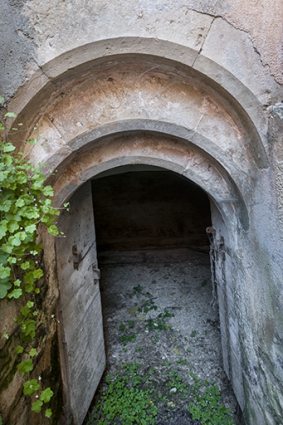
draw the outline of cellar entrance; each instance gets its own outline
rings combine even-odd
[[[82,424],[98,387],[103,389],[104,382],[102,376],[106,369],[110,374],[125,363],[138,362],[147,369],[141,372],[145,377],[151,364],[153,369],[163,374],[162,367],[174,365],[182,370],[184,376],[216,383],[220,388],[229,407],[235,409],[235,400],[224,371],[231,380],[231,364],[236,367],[234,352],[230,351],[232,341],[237,349],[238,340],[230,339],[228,318],[233,304],[226,297],[226,269],[229,260],[224,243],[225,227],[214,199],[196,184],[184,176],[158,165],[132,163],[126,158],[127,163],[115,166],[108,165],[102,170],[95,173],[70,197],[70,209],[61,211],[59,226],[65,237],[56,240],[58,278],[60,283],[60,346],[65,409],[75,424]],[[163,381],[157,379],[156,387],[167,389],[171,397],[176,392],[178,402],[183,399],[177,395],[178,387],[168,388]],[[241,389],[240,375],[232,375],[233,389]],[[182,404],[178,405],[168,398],[171,407],[175,406],[177,412],[189,413]],[[167,404],[162,415],[167,416]],[[215,291],[217,281],[218,299]],[[208,227],[210,233],[209,238],[206,232]]]
[[[203,380],[218,385],[226,406],[233,411],[237,405],[223,367],[217,299],[212,289],[208,237],[205,229],[212,224],[209,199],[205,192],[192,182],[172,172],[148,166],[129,166],[115,169],[92,180],[92,190],[100,280],[103,320],[106,354],[106,372],[95,397],[94,406],[102,392],[109,388],[105,375],[114,377],[122,372],[123,366],[138,363],[140,375],[150,379],[143,385],[153,390],[152,398],[159,409],[157,424],[189,424],[188,401],[185,395],[186,389],[194,380]],[[86,423],[92,423],[91,418],[98,414],[100,409],[94,407]]]

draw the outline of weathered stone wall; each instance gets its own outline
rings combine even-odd
[[[19,114],[19,120],[25,123],[26,134],[22,133],[14,141],[20,144],[25,136],[33,135],[33,123],[39,122],[38,132],[45,136],[37,146],[21,144],[31,161],[46,163],[59,171],[50,181],[54,185],[57,203],[61,204],[85,181],[99,173],[117,166],[140,163],[163,167],[188,177],[208,193],[212,203],[212,220],[215,231],[215,247],[218,252],[215,264],[215,277],[220,289],[220,306],[224,365],[244,414],[246,423],[252,425],[277,425],[283,423],[282,376],[283,353],[282,206],[282,74],[282,31],[283,9],[281,0],[237,1],[158,1],[79,1],[1,0],[1,54],[0,93],[7,98],[9,109]],[[21,379],[17,376],[1,389],[0,402],[4,423],[44,423],[44,418],[36,419],[25,406],[25,400],[20,393]],[[45,270],[49,287],[44,300],[48,319],[54,312],[59,296],[53,239],[45,239]],[[44,325],[47,333],[40,349],[40,361],[36,372],[48,371],[57,350],[54,344],[55,324],[45,318]],[[6,358],[17,330],[9,318],[15,315],[14,305],[1,302],[4,328],[12,337],[8,342],[2,340],[1,353]],[[12,361],[5,374],[9,376],[14,366]]]
[[[62,387],[60,365],[58,359],[59,355],[58,338],[57,333],[58,327],[58,323],[56,315],[56,308],[58,296],[58,292],[54,286],[51,276],[47,274],[44,280],[42,277],[40,284],[42,299],[37,299],[37,308],[39,312],[37,319],[37,331],[35,340],[30,343],[22,343],[19,327],[13,320],[20,314],[20,308],[25,304],[23,300],[1,300],[0,318],[1,322],[1,336],[5,331],[9,336],[8,341],[1,337],[0,352],[1,369],[0,374],[0,410],[2,419],[4,425],[25,424],[32,424],[36,425],[45,424],[58,424],[62,415]],[[26,355],[18,356],[15,349],[18,345],[23,345],[27,352],[32,348],[36,348],[38,355],[35,362],[35,366],[29,379],[36,379],[41,375],[43,385],[43,389],[50,386],[54,392],[54,396],[50,404],[53,411],[53,416],[51,421],[45,417],[31,411],[31,398],[23,396],[23,384],[27,379],[17,371],[17,365],[27,357]],[[25,302],[29,299],[27,295]]]

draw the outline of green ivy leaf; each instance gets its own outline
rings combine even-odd
[[[0,103],[1,105],[4,101],[4,99],[1,95],[0,97]]]
[[[44,187],[42,191],[43,193],[43,195],[48,196],[52,196],[54,195],[53,188],[49,185],[45,187]]]
[[[30,254],[34,255],[34,256],[38,254],[39,254],[39,252],[35,250],[31,250],[33,251],[30,251]]]
[[[21,354],[24,350],[25,349],[21,346],[17,346],[16,349],[17,354]]]
[[[11,266],[11,264],[15,264],[17,261],[18,260],[14,257],[12,257],[10,256],[7,260],[7,261]]]
[[[4,115],[6,117],[11,117],[16,118],[17,115],[16,114],[12,112],[9,112]]]
[[[7,178],[9,173],[8,171],[1,171],[0,174],[0,182],[4,182]]]
[[[22,231],[23,232],[19,232],[19,236],[21,241],[24,241],[25,240],[27,235],[26,234],[26,233]]]
[[[10,293],[8,294],[8,298],[11,298],[9,299],[13,298],[17,299],[21,297],[22,295],[22,290],[20,287],[19,289],[15,289]]]
[[[42,269],[38,269],[34,271],[33,270],[33,275],[35,279],[38,279],[42,277],[43,275],[43,271]]]
[[[43,402],[39,400],[36,400],[38,401],[32,403],[32,407],[31,410],[37,412],[35,413],[39,413],[41,410],[41,408],[43,404]]]
[[[10,242],[12,246],[19,246],[21,245],[20,232],[19,232],[13,236],[12,235],[9,239],[9,244]]]
[[[30,285],[34,284],[35,280],[34,275],[33,277],[33,272],[30,272],[26,273],[26,274],[24,278],[25,283]]]
[[[38,189],[42,190],[42,186],[44,182],[45,178],[41,178],[41,179],[36,180],[33,184],[31,188],[36,190],[40,190]]]
[[[4,267],[1,263],[0,268],[0,279],[4,279],[10,276],[11,271],[10,267]]]
[[[31,262],[27,261],[21,264],[21,268],[24,270],[26,270],[30,268],[30,263]]]
[[[5,165],[9,165],[12,164],[13,160],[13,159],[10,154],[4,153],[2,154],[2,158],[3,160]]]
[[[9,254],[7,254],[0,250],[0,264],[5,265],[7,262],[7,260],[9,256]],[[1,240],[1,236],[0,238]]]
[[[29,307],[28,302],[26,305],[22,307],[20,311],[21,311],[21,314],[25,317],[31,317],[31,313],[30,308],[32,307]]]
[[[10,210],[12,205],[12,201],[10,200],[6,200],[5,203],[1,204],[0,210],[4,211],[5,212],[11,211]]]
[[[26,261],[26,255],[38,255],[42,249],[41,245],[36,245],[37,231],[40,222],[44,224],[50,234],[58,235],[54,216],[59,215],[59,211],[51,207],[52,203],[51,198],[54,194],[51,186],[42,187],[46,179],[43,173],[37,168],[32,166],[30,161],[25,162],[23,153],[14,154],[15,148],[13,143],[0,141],[0,180],[1,184],[0,223],[0,298],[4,298],[8,294],[8,298],[19,299],[25,291],[39,293],[40,289],[35,287],[35,282],[43,276],[43,271],[35,268],[35,262],[30,260]],[[36,326],[35,317],[38,312],[32,310],[34,303],[29,301],[20,309],[20,314],[14,321],[20,325],[23,335],[23,341],[32,340],[35,335]],[[37,412],[41,411],[41,406],[49,401],[53,394],[50,387],[41,393],[40,398],[32,404],[32,410]],[[28,358],[17,366],[20,374],[28,375],[33,369],[32,359]],[[24,383],[24,395],[31,395],[40,388],[36,379]],[[17,267],[13,268],[17,274],[19,266],[24,271],[22,279],[12,278],[11,267],[14,263]],[[19,355],[24,352],[24,348],[20,345],[15,349]],[[5,118],[15,118],[16,114],[9,112],[5,114]],[[32,348],[28,354],[32,357],[37,354],[36,349]],[[48,408],[44,415],[49,418],[52,413]],[[37,143],[38,139],[31,139],[29,143]],[[0,103],[5,101],[0,95]],[[4,125],[0,124],[0,129],[4,130]],[[7,292],[12,288],[11,293]]]
[[[45,413],[45,417],[50,418],[52,415],[52,410],[51,409],[47,409]]]
[[[8,230],[12,233],[17,230],[20,228],[18,227],[20,227],[18,222],[14,220],[10,220],[12,221],[8,222],[7,227]]]
[[[41,392],[40,396],[40,400],[44,401],[44,403],[48,403],[53,395],[53,392],[49,387],[45,389],[45,390]]]
[[[25,205],[25,201],[24,199],[20,197],[16,202],[15,205],[18,207],[23,207]]]
[[[29,353],[30,356],[33,357],[37,355],[38,354],[35,348],[32,348]]]
[[[23,384],[24,388],[23,392],[24,392],[25,395],[29,395],[30,396],[34,394],[40,387],[40,385],[36,379],[31,379],[33,380],[28,381]]]
[[[34,233],[36,230],[36,226],[35,224],[31,224],[31,225],[25,227],[25,231],[28,233]]]
[[[3,152],[11,152],[15,150],[15,147],[10,143],[5,143],[3,148]]]
[[[19,184],[23,184],[27,182],[28,181],[27,174],[26,176],[25,172],[19,172],[18,174],[17,172],[16,180]]]
[[[35,219],[39,218],[40,215],[36,207],[27,206],[21,209],[21,215],[28,218],[29,219]]]
[[[26,377],[30,371],[33,370],[32,360],[30,359],[26,359],[17,366],[18,370],[20,374],[24,374]]]
[[[33,339],[35,335],[35,330],[36,326],[35,325],[35,321],[31,319],[29,319],[24,322],[22,326],[22,332],[23,332],[25,336],[30,337]]]
[[[48,233],[49,233],[55,236],[58,235],[59,232],[57,227],[54,225],[52,225],[48,227]]]
[[[34,138],[30,139],[27,141],[31,144],[37,144],[38,143],[38,139]],[[34,130],[38,129],[36,128],[38,127],[34,127]]]
[[[1,239],[6,235],[8,228],[7,229],[8,220],[2,220],[0,226],[0,239]]]
[[[7,280],[0,280],[0,299],[1,299],[5,298],[9,290],[11,289],[12,285],[9,281],[9,279]]]

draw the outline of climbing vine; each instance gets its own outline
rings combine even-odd
[[[46,178],[39,168],[33,167],[30,161],[26,161],[24,153],[15,151],[15,146],[9,141],[11,132],[21,131],[22,122],[7,132],[6,127],[7,118],[17,118],[14,113],[8,112],[0,116],[0,299],[7,298],[21,301],[21,307],[19,316],[13,320],[20,326],[22,343],[15,348],[16,352],[24,358],[17,366],[19,373],[29,378],[24,384],[23,393],[28,396],[34,396],[31,409],[36,412],[40,412],[44,403],[48,403],[53,395],[51,388],[42,389],[41,378],[29,379],[33,370],[37,352],[35,348],[31,348],[31,342],[36,338],[37,320],[38,312],[36,308],[36,296],[40,295],[39,279],[44,275],[38,259],[43,247],[38,240],[38,229],[40,225],[45,226],[50,234],[55,236],[59,233],[55,223],[55,217],[60,212],[52,207],[53,190],[51,186],[44,185]],[[52,414],[51,409],[47,408],[44,415],[49,418]],[[37,143],[37,139],[31,139],[26,143]],[[5,101],[0,95],[0,106]],[[5,333],[4,338],[9,339],[9,335]]]

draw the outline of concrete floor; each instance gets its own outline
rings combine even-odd
[[[178,372],[186,381],[191,371],[199,378],[213,382],[219,386],[226,406],[233,412],[236,407],[236,401],[222,366],[221,341],[217,304],[212,295],[209,258],[207,253],[184,249],[174,250],[160,251],[105,252],[99,256],[99,264],[101,272],[101,291],[107,359],[107,374],[118,372],[123,363],[134,361],[142,364],[143,374],[154,366],[161,372],[165,361],[178,366]],[[154,325],[158,324],[158,314],[164,314],[164,308],[175,317],[165,318],[167,330],[148,330],[148,319],[152,318]],[[123,345],[120,340],[120,336],[135,334],[136,340]],[[186,402],[177,396],[174,402],[177,409],[186,409]],[[163,385],[157,376],[156,381],[157,388]],[[178,361],[183,358],[188,364],[182,366]],[[156,306],[156,309],[144,310],[151,306]],[[189,421],[183,423],[193,423]]]

